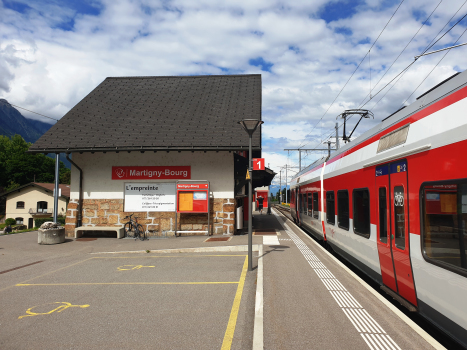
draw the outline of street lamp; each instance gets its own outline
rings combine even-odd
[[[250,175],[248,191],[248,202],[249,200],[248,209],[248,270],[252,272],[252,209],[252,176],[253,172],[252,159],[252,136],[255,131],[259,125],[263,124],[263,121],[255,119],[245,119],[237,123],[239,123],[249,135],[249,161],[248,170]]]

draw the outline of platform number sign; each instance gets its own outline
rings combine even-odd
[[[253,170],[265,170],[265,159],[263,158],[255,158],[251,161],[253,161]]]

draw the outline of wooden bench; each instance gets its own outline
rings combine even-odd
[[[88,226],[80,226],[82,227],[75,228],[75,239],[83,236],[83,231],[113,231],[117,233],[117,238],[122,239],[120,238],[124,238],[125,233],[123,227],[110,227],[100,226],[96,227]]]

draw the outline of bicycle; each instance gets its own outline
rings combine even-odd
[[[131,215],[125,217],[124,219],[129,219],[130,221],[126,222],[124,226],[125,236],[131,238],[139,239],[143,241],[143,240],[147,239],[145,232],[142,225],[137,223],[137,222],[138,217],[131,218],[135,214],[131,214]]]

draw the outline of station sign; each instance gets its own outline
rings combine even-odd
[[[265,159],[263,158],[255,158],[251,160],[253,161],[253,170],[265,170]]]
[[[175,183],[135,182],[137,183],[124,183],[124,212],[174,212],[176,207],[175,201],[176,197]]]
[[[146,180],[163,179],[184,180],[191,179],[191,166],[112,166],[112,180]]]

